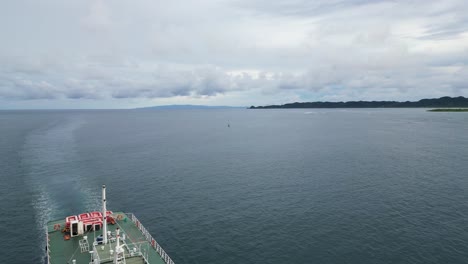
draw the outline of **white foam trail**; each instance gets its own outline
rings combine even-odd
[[[47,222],[56,218],[63,217],[66,212],[63,212],[64,207],[68,201],[64,199],[64,192],[67,186],[73,186],[72,192],[78,192],[70,194],[70,200],[77,196],[84,210],[91,210],[99,207],[99,199],[97,195],[99,188],[92,189],[88,187],[84,179],[80,176],[81,172],[77,170],[78,156],[74,132],[81,127],[84,123],[82,119],[74,117],[61,122],[50,124],[34,131],[27,137],[22,150],[23,163],[26,169],[26,177],[28,186],[33,194],[33,199],[32,204],[35,211],[37,229],[42,235],[45,231]]]

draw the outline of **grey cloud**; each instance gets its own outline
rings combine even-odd
[[[151,98],[181,96],[212,96],[232,91],[243,89],[239,84],[244,78],[234,78],[219,69],[210,67],[203,67],[189,71],[185,70],[165,69],[161,69],[154,75],[152,80],[142,82],[133,80],[118,81],[118,89],[111,95],[116,98],[133,97],[144,97]]]
[[[51,84],[49,82],[43,81],[34,82],[30,80],[22,80],[21,79],[17,80],[3,81],[0,85],[0,98],[13,99],[27,100],[44,99],[56,99],[58,95],[55,87]]]
[[[101,100],[133,98],[215,98],[220,95],[228,97],[234,94],[260,94],[266,97],[255,98],[260,104],[277,94],[286,95],[290,98],[300,97],[304,93],[324,98],[360,98],[377,99],[381,96],[393,96],[397,98],[420,96],[429,97],[433,94],[467,95],[468,29],[468,4],[462,0],[432,1],[405,1],[335,0],[329,1],[283,0],[273,1],[257,0],[185,1],[177,0],[166,2],[149,0],[133,1],[117,0],[113,1],[91,0],[60,2],[45,0],[31,8],[24,8],[22,0],[3,3],[0,12],[0,32],[3,41],[0,50],[0,100],[19,99],[88,99]]]
[[[180,69],[173,67],[160,67],[155,71],[150,71],[145,74],[139,73],[137,79],[132,71],[122,71],[117,76],[105,72],[98,78],[90,79],[88,71],[81,72],[77,69],[62,74],[76,76],[63,81],[52,76],[33,76],[29,79],[25,79],[23,74],[13,78],[10,73],[0,75],[0,98],[8,98],[29,100],[36,99],[51,99],[66,98],[70,99],[143,98],[167,98],[181,96],[189,97],[212,96],[258,89],[268,90],[272,93],[283,91],[296,91],[319,92],[329,91],[345,93],[349,90],[363,94],[373,94],[377,95],[391,91],[398,91],[402,94],[422,94],[437,90],[446,90],[448,94],[457,93],[466,93],[468,86],[468,66],[460,66],[453,68],[426,66],[417,62],[406,65],[401,64],[396,67],[376,67],[357,63],[355,68],[350,68],[346,65],[336,66],[319,66],[300,73],[276,72],[264,72],[255,77],[248,73],[230,74],[217,67],[200,67],[192,70]]]
[[[23,76],[22,71],[14,73],[8,72],[0,72],[0,98],[31,99],[42,99],[65,98],[71,99],[136,98],[162,98],[178,96],[212,96],[232,91],[245,89],[244,85],[249,85],[245,80],[251,78],[246,75],[233,77],[218,68],[204,66],[192,70],[176,69],[172,67],[161,67],[156,71],[139,72],[137,77],[131,70],[127,71],[120,69],[120,74],[110,74],[114,71],[98,73],[97,78],[89,78],[96,75],[88,69],[82,71],[82,67],[71,68],[69,72],[65,71],[58,74],[75,77],[64,80],[58,79],[54,76],[40,75],[39,77],[31,74],[30,79],[13,78],[8,76]],[[43,79],[55,80],[49,83]]]

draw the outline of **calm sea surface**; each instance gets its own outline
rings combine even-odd
[[[134,212],[177,264],[186,263],[282,263],[468,263],[468,113],[430,113],[423,109],[289,110],[235,110],[89,111],[0,111],[0,235],[0,254],[2,263],[42,263],[44,256],[44,226],[46,221],[100,208],[101,183],[108,186],[108,209]]]

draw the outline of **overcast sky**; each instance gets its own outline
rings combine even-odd
[[[13,0],[0,3],[0,108],[126,108],[170,104],[193,104],[245,106],[285,103],[298,101],[393,100],[414,100],[444,96],[468,96],[468,0],[424,0],[388,1],[366,0],[209,0],[167,0]]]

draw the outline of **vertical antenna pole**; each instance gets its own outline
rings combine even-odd
[[[125,263],[125,260],[124,251],[120,245],[120,229],[118,228],[116,228],[116,245],[114,253],[114,264],[121,263]]]
[[[102,187],[102,203],[103,227],[103,243],[106,244],[107,244],[108,241],[107,236],[107,218],[106,199],[106,187],[104,184]]]
[[[120,247],[120,231],[118,227],[116,230],[116,239],[117,237],[116,241],[117,239],[116,248],[116,252]]]

